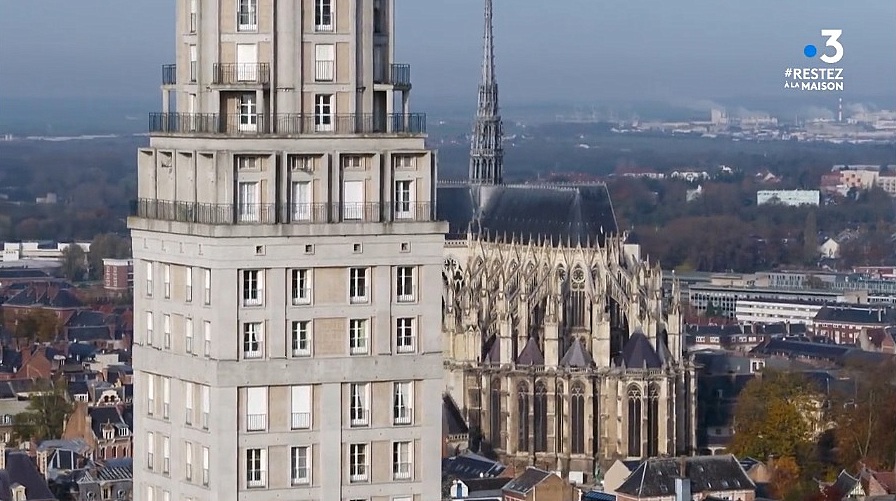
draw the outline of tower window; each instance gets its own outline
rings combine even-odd
[[[322,32],[331,32],[335,31],[335,21],[334,17],[333,4],[332,0],[315,0],[315,31]]]

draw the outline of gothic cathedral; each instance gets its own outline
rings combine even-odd
[[[466,183],[440,186],[437,193],[439,218],[449,222],[443,277],[443,331],[447,390],[471,429],[480,434],[482,448],[491,448],[503,461],[520,466],[533,465],[590,482],[613,460],[690,453],[694,447],[695,369],[684,353],[678,285],[664,292],[662,270],[641,256],[639,245],[619,232],[605,185],[503,185],[502,123],[499,115],[492,24],[492,0],[485,0],[485,52],[477,118],[471,148],[470,178]]]

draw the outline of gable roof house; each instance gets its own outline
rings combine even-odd
[[[677,489],[689,491],[690,495],[685,497],[700,501],[711,497],[743,501],[754,501],[756,486],[733,455],[721,455],[717,456],[699,456],[684,458],[652,458],[644,461],[616,491],[617,501],[675,501]]]
[[[17,450],[7,450],[4,444],[0,444],[0,501],[58,501],[49,489],[45,475],[46,463],[42,465],[44,472],[26,452]]]
[[[549,501],[572,501],[579,498],[577,491],[572,485],[554,473],[529,466],[524,472],[507,483],[502,489],[504,501]]]
[[[84,303],[75,295],[74,291],[61,284],[48,282],[33,283],[17,293],[2,305],[4,316],[4,320],[7,326],[14,325],[15,320],[19,315],[26,314],[29,310],[38,309],[46,309],[55,313],[61,322],[65,322],[76,312],[84,308]]]
[[[90,457],[98,459],[105,459],[130,457],[132,452],[132,439],[131,428],[119,407],[111,405],[106,406],[90,407],[84,402],[77,402],[74,411],[66,422],[62,438],[66,440],[83,440],[91,449]]]

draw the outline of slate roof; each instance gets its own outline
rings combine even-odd
[[[506,486],[511,479],[504,477],[497,477],[493,478],[479,478],[462,480],[468,489],[468,493],[472,496],[472,492],[480,493],[488,491],[499,491],[495,493],[500,495],[500,491]]]
[[[16,484],[24,485],[26,497],[29,501],[56,501],[44,478],[31,458],[25,452],[6,450],[6,468],[0,471],[0,501],[12,501],[11,487]]]
[[[27,307],[39,306],[41,307],[65,309],[73,309],[83,307],[83,303],[75,295],[71,290],[61,287],[57,284],[45,283],[33,283],[9,299],[5,304],[10,306]]]
[[[533,467],[528,467],[523,473],[512,480],[504,486],[503,490],[526,495],[537,485],[543,481],[551,475],[550,472]]]
[[[32,279],[49,278],[49,275],[40,269],[28,268],[21,267],[23,268],[0,268],[0,280],[9,279]]]
[[[559,365],[564,367],[581,368],[588,368],[594,366],[593,358],[587,349],[582,344],[580,339],[577,337],[573,343],[562,358]]]
[[[862,325],[891,325],[896,323],[896,314],[894,310],[882,308],[835,307],[825,306],[815,315],[815,321]]]
[[[130,459],[128,459],[126,464],[122,464],[107,462],[106,466],[98,470],[96,477],[99,481],[112,481],[129,480],[133,478],[132,463]]]
[[[114,426],[128,426],[115,406],[98,406],[87,409],[91,419],[91,424],[92,430],[96,438],[102,440],[103,438],[103,427],[106,423],[110,423]]]
[[[461,480],[497,477],[507,468],[502,464],[470,451],[466,451],[459,455],[442,459],[442,473],[444,478],[456,478]]]
[[[641,368],[653,369],[662,367],[662,361],[646,336],[640,332],[635,332],[629,339],[623,348],[622,354],[617,357],[616,362],[616,366],[636,369],[643,369]]]
[[[859,483],[859,479],[848,474],[846,470],[842,470],[839,474],[836,480],[832,485],[840,495],[844,496],[850,493],[855,487]]]
[[[590,491],[582,494],[582,501],[616,501],[616,496],[612,494],[606,492],[600,491]]]
[[[464,238],[469,230],[472,234],[499,238],[515,236],[522,243],[528,243],[530,238],[544,238],[555,244],[568,241],[574,243],[603,242],[604,236],[619,232],[610,197],[605,184],[579,185],[503,185],[493,186],[458,184],[454,185],[442,185],[437,188],[437,219],[449,222],[448,238]]]
[[[733,455],[721,455],[717,456],[703,456],[689,457],[685,459],[685,475],[691,480],[691,493],[730,491],[737,490],[755,490],[755,485]],[[675,496],[675,480],[680,474],[680,458],[653,458],[645,461],[626,479],[616,492],[640,498],[664,497]]]
[[[519,365],[543,366],[545,362],[544,356],[539,349],[537,339],[533,337],[530,337],[526,345],[520,354],[516,362]]]
[[[442,412],[443,420],[443,430],[449,435],[454,435],[469,434],[469,429],[456,403],[449,393],[444,393],[443,398]]]

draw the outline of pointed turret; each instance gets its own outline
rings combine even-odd
[[[495,63],[492,0],[485,0],[485,19],[482,70],[481,80],[479,88],[477,116],[472,138],[469,178],[470,184],[500,185],[503,181],[503,124],[499,113],[498,88],[495,72]]]

